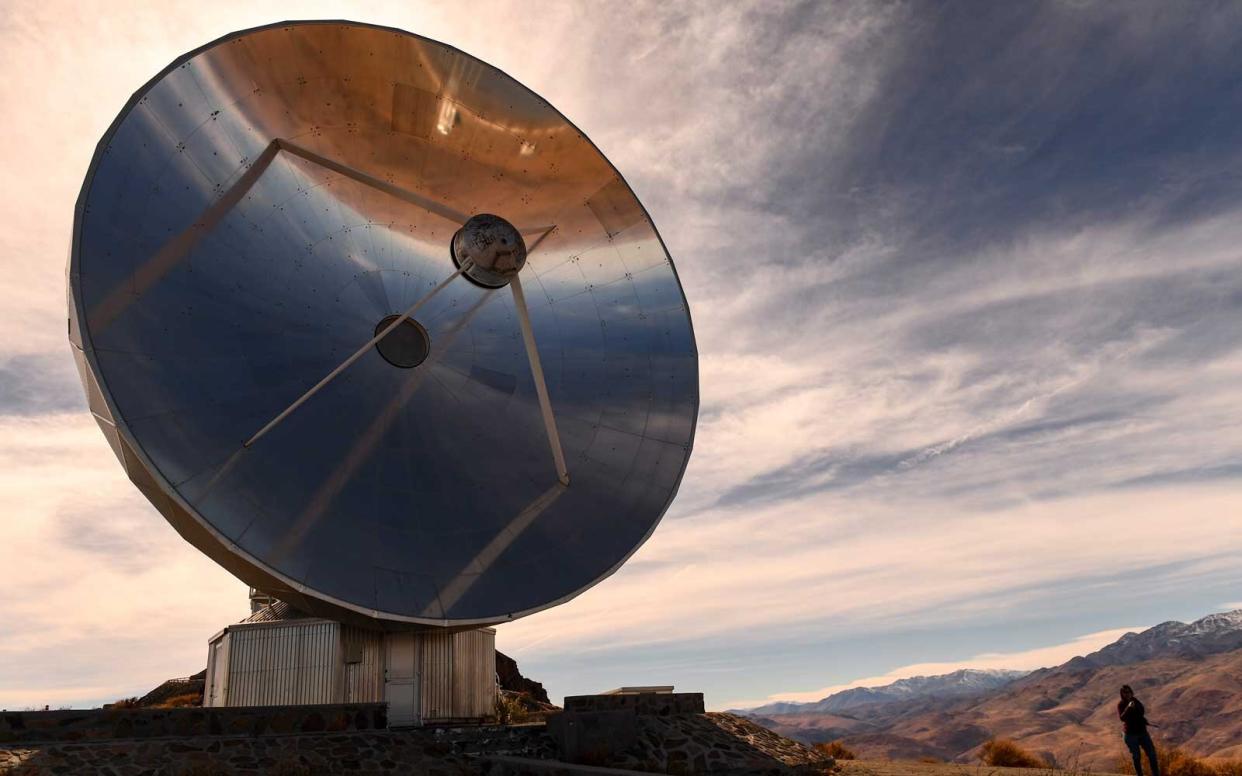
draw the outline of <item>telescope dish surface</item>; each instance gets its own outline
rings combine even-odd
[[[593,144],[550,104],[503,72],[449,46],[399,30],[335,21],[285,23],[230,34],[177,60],[136,93],[100,141],[78,201],[69,271],[71,340],[92,413],[133,482],[188,541],[247,583],[312,614],[384,627],[482,625],[511,619],[566,601],[615,571],[650,535],[674,496],[690,454],[698,409],[697,351],[685,298],[662,240],[629,186]]]

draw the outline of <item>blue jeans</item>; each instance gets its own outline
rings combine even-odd
[[[1143,776],[1143,771],[1140,751],[1146,752],[1151,768],[1152,776],[1160,776],[1156,750],[1153,742],[1148,732],[1144,728],[1143,732],[1127,733],[1124,737],[1125,743],[1131,754],[1136,776]]]

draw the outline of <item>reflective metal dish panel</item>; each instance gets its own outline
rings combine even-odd
[[[92,411],[132,480],[186,539],[249,584],[314,614],[369,623],[484,624],[511,619],[567,600],[613,572],[649,536],[675,494],[691,450],[698,405],[697,355],[689,313],[674,267],[649,217],[624,180],[589,140],[547,102],[499,70],[446,45],[397,30],[346,22],[296,22],[235,33],[182,57],[135,94],[101,141],[79,198],[70,268],[70,336]],[[375,335],[380,321],[403,312],[455,271],[448,244],[465,217],[496,213],[520,230],[530,253],[520,276],[571,483],[558,483],[513,294],[458,278],[413,315],[430,345],[424,361],[408,369],[392,364],[374,347],[248,448],[254,434]]]

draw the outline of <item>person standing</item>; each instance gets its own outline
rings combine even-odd
[[[1144,705],[1136,698],[1130,685],[1123,685],[1120,689],[1120,700],[1117,707],[1118,715],[1123,724],[1124,741],[1132,756],[1136,776],[1143,776],[1141,752],[1146,752],[1150,765],[1152,776],[1161,776],[1155,747],[1148,731],[1148,723],[1146,719]]]

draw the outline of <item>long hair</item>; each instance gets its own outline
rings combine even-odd
[[[1133,694],[1132,688],[1127,684],[1123,684],[1121,687],[1119,692],[1124,693],[1129,692],[1127,693]]]

